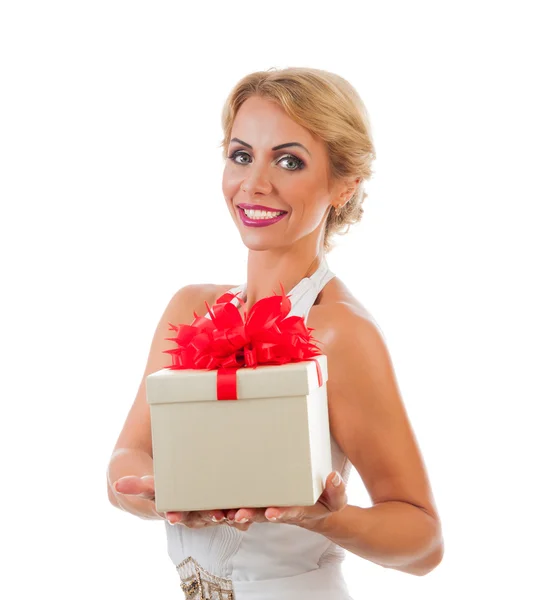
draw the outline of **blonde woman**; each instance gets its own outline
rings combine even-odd
[[[415,575],[426,575],[438,565],[444,552],[441,526],[424,464],[401,398],[388,350],[373,318],[329,267],[325,255],[331,250],[333,237],[363,217],[364,183],[370,178],[375,153],[367,111],[355,89],[343,78],[325,71],[303,67],[252,73],[240,80],[230,94],[223,109],[223,152],[225,163],[222,186],[227,208],[248,250],[247,281],[240,285],[195,284],[185,286],[174,295],[160,319],[138,394],[116,443],[107,473],[110,503],[142,518],[165,520],[169,554],[179,574],[186,597],[243,600],[345,600],[350,598],[341,570],[344,549],[384,567]],[[316,506],[223,509],[200,512],[158,514],[155,508],[150,416],[145,394],[145,376],[166,366],[167,323],[191,323],[194,311],[204,314],[205,300],[211,305],[226,291],[241,292],[247,312],[257,300],[272,294],[280,281],[291,296],[292,314],[303,315],[330,362],[328,393],[333,469]],[[358,471],[373,503],[367,509],[348,504],[346,487],[351,465]],[[247,468],[245,463],[227,468]]]

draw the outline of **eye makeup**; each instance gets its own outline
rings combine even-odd
[[[291,171],[295,171],[302,170],[305,166],[305,162],[301,159],[291,154],[286,154],[279,158],[278,163],[284,160],[289,160],[293,161],[298,165],[294,168],[285,168],[285,170]],[[240,156],[246,156],[250,157],[249,153],[242,150],[236,150],[231,154],[227,157],[231,160],[236,164],[243,165],[250,164],[250,161],[246,162],[240,162],[236,159]]]

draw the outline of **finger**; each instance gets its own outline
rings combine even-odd
[[[252,524],[252,522],[246,522],[248,523],[244,523],[238,524],[240,523],[235,523],[231,525],[228,525],[236,529],[243,531],[247,531]]]
[[[208,512],[200,511],[182,511],[178,512],[174,511],[167,511],[166,516],[167,519],[170,524],[183,526],[191,528],[200,528],[214,526],[218,523],[210,519]],[[219,512],[218,510],[213,512]]]
[[[293,507],[270,507],[265,510],[264,515],[267,522],[279,522],[299,520],[303,519],[305,516],[305,511],[308,509],[314,509],[314,507],[302,507],[297,506]],[[325,509],[323,513],[327,513]]]
[[[327,512],[336,512],[342,509],[347,503],[346,487],[339,473],[336,471],[330,474],[327,478],[325,487],[315,506],[322,512],[325,508]],[[317,510],[313,514],[318,515]]]
[[[332,512],[337,512],[342,509],[347,505],[347,495],[345,483],[338,472],[334,470],[327,478],[325,488],[315,505],[305,507],[301,506],[287,507],[274,507],[268,508],[265,512],[266,519],[271,522],[298,522],[311,519],[316,519],[321,518]]]
[[[137,495],[149,499],[154,499],[155,495],[154,480],[154,476],[146,476],[142,477],[134,476],[125,476],[114,482],[113,487],[116,492],[128,495]]]
[[[258,522],[265,522],[264,509],[250,508],[240,508],[234,516],[235,523]]]
[[[239,509],[234,509],[236,508],[227,510],[226,517],[227,520],[230,521],[234,521],[236,513],[237,513]]]
[[[221,524],[226,524],[236,529],[244,531],[248,530],[251,525],[253,521],[251,519],[245,520],[238,524],[235,519],[236,515],[241,509],[234,508],[232,509],[225,509],[225,521]],[[240,519],[242,515],[240,515],[239,518]],[[246,509],[249,510],[254,510],[252,509]]]
[[[222,510],[213,510],[209,511],[200,511],[200,517],[207,521],[219,524],[225,520],[225,515]]]
[[[182,526],[195,529],[204,527],[208,525],[215,525],[212,523],[208,523],[198,516],[195,511],[185,511],[181,512],[167,511],[167,519],[170,524],[176,526]]]
[[[243,531],[247,531],[250,526],[251,526],[253,522],[249,521],[241,523],[237,523],[236,521],[232,520],[225,520],[224,523],[230,527]]]
[[[171,511],[167,511],[166,513],[165,511],[166,519],[167,519],[169,523],[174,524],[180,521],[184,518],[184,512]]]
[[[145,475],[140,478],[143,486],[143,491],[138,496],[148,499],[153,500],[155,499],[155,489],[154,476],[150,475]]]
[[[327,507],[331,512],[336,512],[344,508],[347,504],[347,494],[346,485],[338,471],[334,471],[327,479],[327,483],[325,491],[327,491],[329,500]]]
[[[188,513],[188,514],[184,524],[188,526],[188,527],[197,528],[212,527],[218,524],[205,517],[207,516],[198,511],[192,511]]]

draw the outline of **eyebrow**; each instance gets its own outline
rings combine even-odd
[[[302,148],[311,156],[311,155],[307,148],[303,145],[297,142],[290,142],[279,145],[273,147],[271,151],[275,151],[284,148],[294,146],[298,146]],[[241,144],[251,149],[253,148],[251,145],[243,141],[238,138],[232,138],[229,142],[236,142]]]

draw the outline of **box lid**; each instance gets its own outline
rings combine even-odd
[[[281,365],[261,365],[254,368],[240,368],[236,372],[238,399],[264,398],[307,395],[319,387],[317,367],[313,359]],[[212,401],[217,399],[217,370],[195,369],[174,369],[164,368],[146,377],[146,387],[147,403],[152,404],[204,401]],[[321,369],[323,385],[328,379],[327,358],[323,353],[315,357]]]

